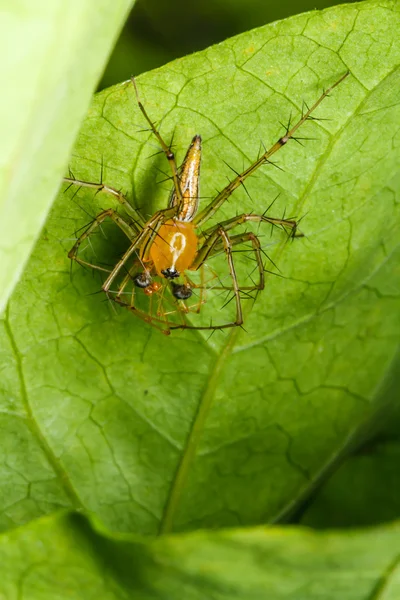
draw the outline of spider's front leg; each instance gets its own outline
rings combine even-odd
[[[182,195],[179,178],[179,171],[176,162],[175,156],[170,146],[168,146],[147,113],[140,99],[136,83],[135,78],[131,76],[131,79],[134,89],[138,106],[143,115],[161,146],[162,150],[168,161],[171,171],[174,185],[174,189],[179,207],[181,210],[182,200]]]
[[[102,192],[111,196],[119,202],[131,219],[131,225],[139,234],[144,224],[144,221],[138,210],[133,207],[122,193],[114,188],[102,183],[89,182],[87,181],[77,179],[73,177],[64,177],[63,181],[69,184],[65,192],[73,185],[79,187],[83,187],[96,190],[96,194]]]
[[[105,272],[110,273],[110,270],[100,266],[88,262],[80,258],[78,254],[81,245],[85,240],[89,240],[94,230],[98,228],[108,217],[123,231],[130,241],[131,241],[137,237],[137,229],[136,224],[134,227],[123,219],[114,209],[110,208],[103,211],[98,215],[96,217],[89,226],[80,236],[76,241],[74,245],[68,253],[68,257],[72,260],[76,261],[79,265],[85,266]]]
[[[102,289],[107,295],[111,294],[110,289],[113,283],[118,276],[120,272],[125,266],[128,260],[135,254],[145,263],[151,247],[155,239],[162,224],[166,221],[174,216],[176,209],[174,208],[159,210],[147,222],[139,234],[134,239],[131,245],[118,262],[107,278],[102,287]]]

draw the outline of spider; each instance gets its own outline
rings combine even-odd
[[[171,170],[173,185],[167,208],[157,211],[146,221],[120,191],[101,183],[94,183],[77,179],[72,176],[63,179],[70,184],[94,189],[113,196],[124,209],[126,216],[121,216],[114,208],[109,208],[98,214],[88,227],[78,238],[68,254],[69,258],[83,266],[87,266],[107,273],[101,288],[111,300],[125,307],[144,321],[168,335],[172,330],[181,329],[220,330],[243,325],[242,294],[257,293],[265,287],[264,267],[261,244],[257,235],[250,231],[232,235],[231,231],[238,226],[247,223],[266,223],[285,230],[289,238],[301,237],[296,219],[268,217],[266,210],[263,214],[244,213],[204,229],[204,224],[210,219],[237,188],[262,165],[269,162],[270,157],[292,139],[301,125],[308,120],[325,97],[348,76],[348,71],[326,90],[309,109],[306,105],[298,122],[292,127],[289,123],[284,134],[250,166],[232,180],[209,204],[199,211],[199,184],[201,153],[201,135],[194,135],[180,169],[178,168],[172,148],[167,145],[147,113],[140,99],[134,78],[131,78],[139,109],[162,148]],[[129,246],[115,265],[109,269],[84,260],[80,254],[81,246],[107,218],[119,227],[129,240]],[[205,294],[210,285],[214,289],[226,290],[234,301],[235,317],[226,322],[196,325],[188,322],[187,313],[199,312],[206,300]],[[249,242],[255,259],[258,281],[249,286],[239,286],[233,254],[233,247]],[[210,281],[206,281],[204,273],[206,262],[223,253],[226,257],[230,279],[229,285],[222,285],[215,271]],[[200,271],[200,282],[194,282],[193,274]],[[193,304],[191,298],[194,292],[198,293],[198,301]],[[147,299],[148,304],[143,304],[143,299]]]

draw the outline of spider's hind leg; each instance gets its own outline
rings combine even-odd
[[[238,187],[243,184],[245,180],[257,171],[261,166],[271,162],[270,158],[292,139],[300,140],[301,138],[295,137],[297,130],[308,120],[315,119],[313,113],[323,100],[329,95],[331,91],[343,81],[350,73],[346,72],[332,85],[328,89],[324,91],[313,105],[305,111],[303,107],[300,119],[293,125],[289,122],[288,127],[285,126],[285,133],[268,149],[243,171],[236,176],[224,189],[220,191],[211,203],[197,214],[194,221],[197,226],[203,225],[208,219],[212,217],[215,213]]]
[[[229,271],[232,281],[232,287],[227,289],[233,290],[233,296],[235,300],[235,320],[218,325],[201,326],[189,325],[190,324],[171,326],[171,329],[185,328],[189,329],[206,330],[213,330],[229,328],[243,325],[243,318],[240,292],[233,258],[232,247],[232,243],[229,235],[222,226],[219,226],[208,238],[200,249],[194,262],[191,266],[191,270],[195,271],[201,268],[204,264],[207,258],[212,252],[214,248],[219,242],[222,246],[227,258]]]
[[[256,264],[256,268],[259,274],[259,281],[250,286],[244,286],[240,285],[239,288],[240,292],[262,291],[265,286],[265,279],[264,275],[265,269],[262,257],[262,250],[260,242],[256,234],[252,232],[246,232],[244,233],[235,235],[230,237],[230,240],[232,247],[248,242],[252,243],[252,248],[247,250],[254,252]],[[224,246],[218,242],[210,253],[208,257],[210,259],[224,252]],[[232,290],[233,286],[214,286],[214,289],[228,289]]]

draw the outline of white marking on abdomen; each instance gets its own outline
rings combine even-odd
[[[185,235],[179,232],[177,232],[172,236],[170,244],[172,257],[173,260],[172,264],[172,268],[176,270],[175,267],[177,261],[183,252],[186,246],[186,239]]]

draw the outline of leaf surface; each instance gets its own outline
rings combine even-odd
[[[68,514],[44,518],[0,537],[0,555],[3,573],[0,583],[0,594],[8,600],[43,600],[71,598],[117,600],[136,598],[143,600],[172,600],[183,597],[193,600],[208,598],[215,600],[296,600],[395,600],[400,594],[399,562],[400,532],[398,525],[361,531],[326,533],[314,533],[306,529],[260,528],[214,532],[203,531],[194,533],[166,536],[145,543],[127,535],[114,537],[97,525],[93,527],[82,515]]]
[[[267,166],[246,183],[250,198],[240,189],[221,210],[220,219],[245,211],[263,212],[279,192],[273,211],[306,216],[301,225],[306,237],[289,244],[276,232],[268,252],[285,277],[268,276],[266,291],[245,306],[245,332],[239,329],[209,337],[188,330],[166,338],[122,309],[116,313],[98,292],[99,280],[85,269],[71,269],[67,255],[77,231],[111,201],[86,189],[61,194],[2,324],[2,443],[0,525],[4,529],[65,506],[93,511],[112,529],[150,534],[208,526],[217,527],[269,522],[284,518],[309,494],[323,473],[344,453],[361,428],[367,431],[385,400],[379,392],[394,366],[400,331],[399,170],[399,5],[394,2],[364,2],[301,15],[251,31],[197,54],[176,61],[137,80],[144,104],[168,141],[174,130],[179,159],[195,133],[203,135],[202,197],[213,196],[233,174],[223,161],[238,170],[257,156],[260,138],[269,146],[283,133],[279,123],[300,112],[303,100],[310,104],[348,68],[352,73],[318,109],[317,120],[305,124],[300,135],[313,139],[287,145],[275,156],[282,170]],[[101,92],[94,100],[73,153],[71,167],[77,178],[103,181],[124,191],[145,215],[166,204],[170,184],[158,185],[159,168],[167,168],[144,124],[129,82]],[[125,243],[110,230],[110,245]],[[269,230],[260,229],[261,239],[269,244]]]
[[[376,435],[371,439],[360,445],[353,454],[344,458],[330,477],[321,486],[301,515],[301,523],[308,526],[323,528],[360,526],[373,525],[398,518],[400,511],[399,491],[400,482],[399,475],[400,441],[400,405],[398,401],[398,373],[394,373],[384,391],[385,405],[375,421]]]
[[[390,521],[400,515],[400,504],[398,496],[400,481],[399,473],[400,445],[398,438],[390,441],[378,440],[373,444],[368,445],[354,456],[348,458],[345,462],[321,489],[302,518],[303,524],[320,528],[329,527],[363,526]]]

